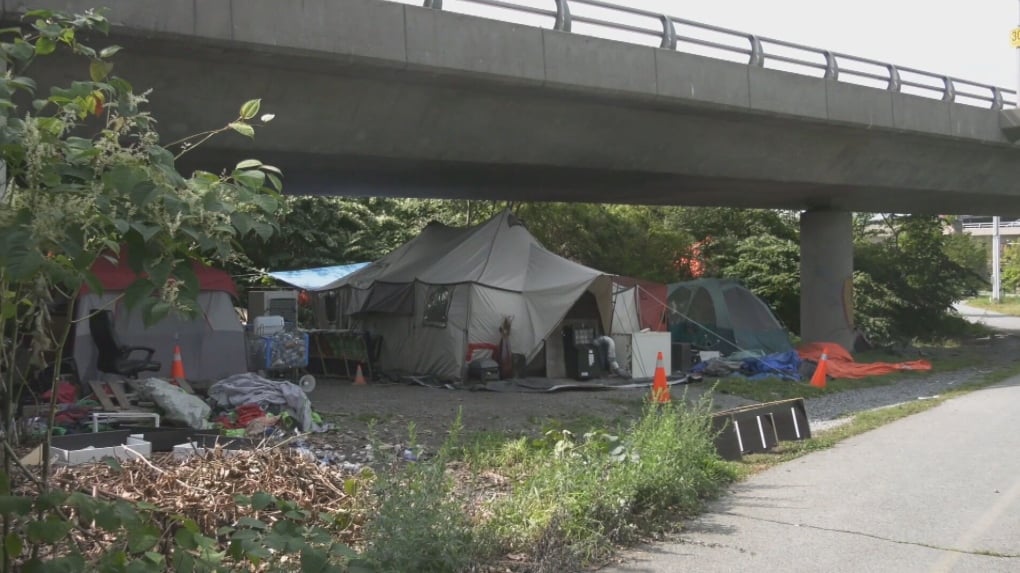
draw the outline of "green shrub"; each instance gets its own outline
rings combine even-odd
[[[530,554],[538,571],[551,571],[577,567],[606,556],[614,542],[627,540],[637,533],[664,526],[664,518],[694,513],[706,498],[717,493],[722,485],[734,477],[718,459],[713,444],[707,402],[692,409],[676,405],[650,406],[623,438],[600,431],[591,432],[579,437],[568,431],[550,432],[545,439],[546,447],[530,457],[532,466],[521,483],[508,496],[492,504],[492,518],[482,526],[480,535],[488,544],[502,552],[524,552]]]

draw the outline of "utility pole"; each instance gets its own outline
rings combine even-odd
[[[1001,303],[1001,268],[1000,255],[1001,249],[1000,220],[1000,216],[993,216],[993,223],[992,261],[992,302],[997,303]]]

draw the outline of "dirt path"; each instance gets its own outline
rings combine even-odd
[[[433,452],[443,443],[459,412],[465,433],[496,432],[511,435],[535,435],[548,428],[622,423],[639,414],[648,394],[648,389],[625,389],[557,392],[553,393],[516,393],[439,389],[404,384],[372,383],[366,386],[355,386],[343,379],[322,379],[311,396],[313,405],[336,430],[310,438],[310,445],[338,461],[361,463],[369,460],[371,438],[391,450],[387,455],[399,455],[408,444],[409,425],[413,423],[418,443]],[[1020,358],[1020,338],[1007,335],[943,352],[971,357],[980,365],[951,372],[919,373],[889,385],[824,396],[808,401],[808,414],[815,420],[829,420],[861,410],[913,399],[947,390],[992,369],[1009,365]],[[672,387],[675,399],[686,391],[687,401],[697,401],[711,388],[713,381],[707,379],[701,383]],[[712,397],[713,409],[720,410],[754,402],[740,397],[716,393]]]

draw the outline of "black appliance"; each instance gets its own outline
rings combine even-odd
[[[594,343],[595,333],[595,328],[582,325],[568,325],[563,328],[563,344],[567,377],[580,381],[585,381],[602,376],[604,372],[604,362],[600,355],[600,348]]]

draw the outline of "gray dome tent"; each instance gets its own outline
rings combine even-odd
[[[668,288],[668,304],[670,308],[670,328],[673,342],[686,342],[699,349],[718,350],[723,356],[740,350],[770,354],[792,350],[788,333],[765,302],[737,281],[730,279],[699,279],[686,282],[670,284]]]

